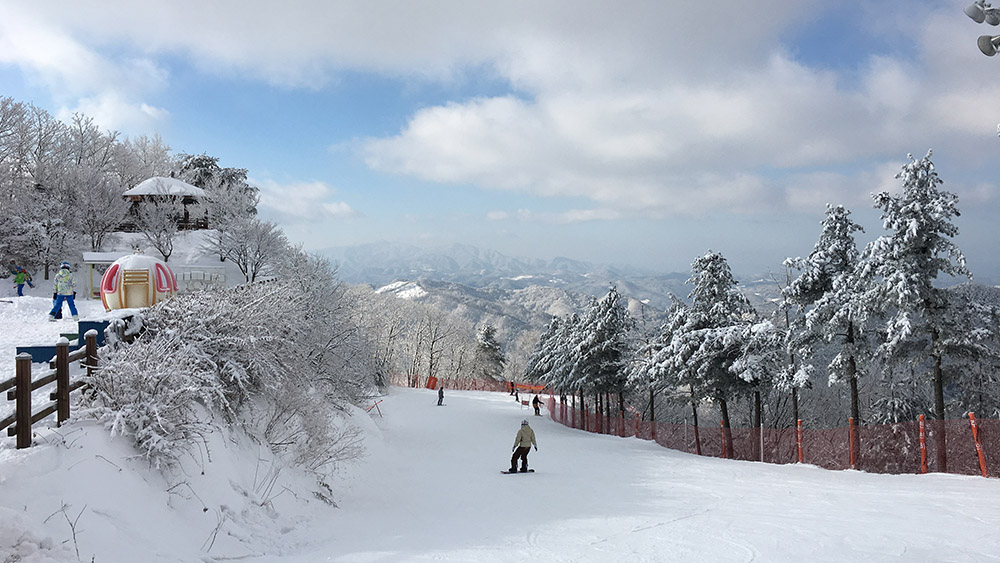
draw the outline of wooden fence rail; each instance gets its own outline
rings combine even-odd
[[[7,391],[7,400],[16,402],[14,413],[0,421],[0,431],[6,428],[9,436],[16,436],[16,448],[21,449],[31,446],[31,426],[52,414],[57,413],[57,426],[70,417],[70,393],[84,385],[84,381],[80,379],[70,382],[69,366],[71,362],[81,360],[86,368],[88,377],[96,369],[98,361],[97,352],[98,331],[91,329],[84,334],[85,346],[70,353],[68,339],[62,337],[56,345],[57,350],[56,357],[50,364],[50,369],[39,374],[38,379],[32,380],[32,356],[27,353],[18,354],[16,358],[15,378],[0,382],[0,392]],[[55,382],[57,389],[48,396],[51,402],[36,413],[32,413],[32,392]]]

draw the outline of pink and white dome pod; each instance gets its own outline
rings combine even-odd
[[[175,275],[165,262],[153,257],[140,254],[134,254],[117,259],[103,275],[100,286],[101,300],[106,310],[149,307],[172,296],[178,289]]]

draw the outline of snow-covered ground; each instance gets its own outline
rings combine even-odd
[[[618,561],[802,562],[833,561],[1000,561],[1000,480],[939,474],[895,476],[826,471],[810,466],[778,466],[700,457],[667,450],[648,442],[582,433],[533,415],[504,393],[446,391],[445,407],[437,407],[435,391],[393,388],[378,406],[384,416],[355,409],[350,417],[365,433],[366,456],[340,466],[326,489],[313,476],[281,466],[266,449],[235,434],[215,432],[181,470],[165,476],[147,465],[123,437],[111,438],[97,422],[77,419],[57,429],[48,421],[36,426],[35,447],[15,451],[12,438],[0,435],[0,561],[188,562],[193,561],[369,562],[432,561],[518,562],[531,560],[593,562]],[[41,282],[22,299],[6,295],[0,303],[0,379],[12,375],[16,345],[49,343],[76,326],[70,320],[47,322],[52,290]],[[541,448],[529,456],[534,475],[502,475],[521,418],[530,418]],[[105,315],[98,301],[79,299],[82,318]]]

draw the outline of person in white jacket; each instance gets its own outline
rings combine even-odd
[[[52,309],[49,314],[49,320],[54,322],[56,319],[56,313],[61,311],[63,302],[67,302],[74,321],[79,319],[78,313],[75,303],[76,286],[74,277],[68,262],[62,262],[59,272],[56,274],[54,282],[55,301]]]
[[[521,465],[520,472],[528,472],[527,457],[532,445],[537,452],[537,445],[534,433],[527,420],[522,420],[520,428],[516,435],[513,450],[513,455],[511,459],[511,465],[510,472],[517,472],[517,460],[521,459]]]

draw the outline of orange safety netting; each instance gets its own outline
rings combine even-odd
[[[801,451],[802,462],[829,469],[852,469],[851,428],[819,429],[732,428],[725,432],[722,428],[644,421],[633,415],[608,416],[577,408],[550,396],[547,402],[552,419],[566,426],[592,432],[651,440],[667,448],[708,456],[782,464],[798,462]],[[922,441],[919,421],[881,425],[857,425],[853,427],[854,448],[855,452],[853,468],[867,472],[892,474],[934,472],[985,476],[1000,463],[1000,420],[975,419],[970,415],[969,419],[937,421],[925,421]],[[973,419],[977,430],[975,441],[972,430]]]

